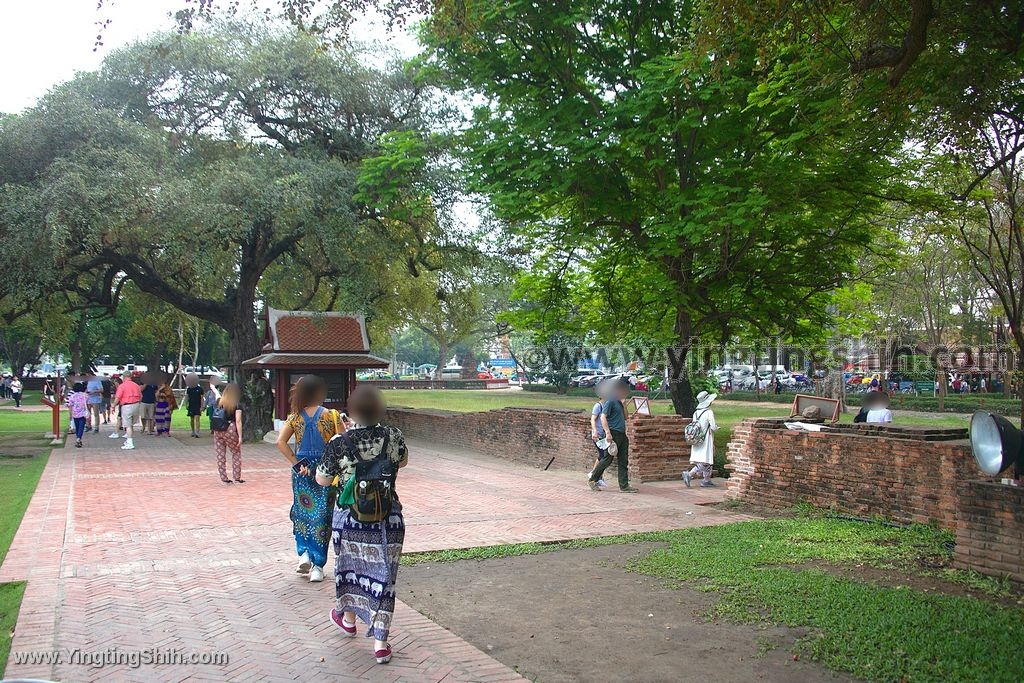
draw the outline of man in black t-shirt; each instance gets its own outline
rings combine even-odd
[[[112,400],[114,389],[113,384],[109,377],[105,377],[101,380],[102,388],[102,401],[104,424],[110,424],[110,415]],[[99,431],[99,426],[98,424],[94,426],[97,432]]]
[[[155,434],[155,409],[157,386],[152,384],[145,384],[141,390],[141,411],[142,433],[146,433],[148,422],[149,428],[149,434]]]

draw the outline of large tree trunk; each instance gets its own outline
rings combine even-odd
[[[669,350],[669,391],[676,414],[687,417],[692,416],[696,408],[696,404],[687,368],[687,361],[692,334],[692,327],[690,319],[687,313],[681,309],[677,311],[675,326],[675,332],[679,345],[675,348]]]
[[[227,329],[229,336],[229,378],[240,385],[245,409],[243,416],[243,440],[248,441],[261,441],[265,434],[273,429],[273,398],[270,384],[262,371],[243,370],[242,362],[259,355],[261,347],[255,315],[253,299],[240,294],[234,317]]]
[[[165,346],[161,345],[154,348],[151,352],[147,354],[145,359],[147,370],[152,371],[163,370],[163,353]]]
[[[71,372],[76,375],[82,374],[83,370],[82,363],[83,350],[82,345],[83,340],[87,332],[87,313],[81,310],[76,323],[76,334],[69,344],[69,348],[71,355]]]
[[[443,369],[447,363],[447,358],[448,346],[438,339],[439,355],[439,359],[437,367],[434,374],[433,382],[435,386],[442,387],[444,384],[437,384],[444,381]]]
[[[669,390],[673,405],[676,414],[687,417],[692,416],[696,408],[696,402],[693,394],[691,382],[688,374],[684,372],[677,378],[670,378],[670,383]]]
[[[941,368],[939,368],[936,373],[935,380],[938,386],[937,399],[938,411],[943,412],[945,408],[945,400],[947,393],[947,379],[945,371]]]
[[[1024,340],[1018,342],[1016,374],[1018,381],[1024,381]],[[1024,427],[1024,396],[1022,394],[1020,402],[1020,411],[1019,415],[1021,427]]]

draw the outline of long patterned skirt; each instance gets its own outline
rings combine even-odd
[[[315,482],[315,462],[310,468],[310,474],[305,476],[292,470],[293,502],[290,513],[296,545],[297,555],[308,553],[312,565],[323,568],[327,560],[327,550],[331,535],[331,513],[335,489],[331,486],[321,486]]]
[[[169,435],[171,423],[171,417],[172,413],[169,402],[165,401],[158,401],[155,406],[154,414],[157,434],[165,434]]]
[[[332,537],[336,559],[335,576],[336,592],[336,608],[338,612],[352,612],[368,625],[367,636],[387,641],[396,601],[395,586],[405,533],[404,519],[398,503],[385,523],[362,524],[354,520],[347,509],[335,510]]]

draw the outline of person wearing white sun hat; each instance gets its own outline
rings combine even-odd
[[[684,471],[683,478],[685,484],[689,489],[693,477],[700,474],[702,478],[701,487],[712,487],[711,477],[713,469],[714,455],[714,432],[718,429],[714,414],[710,407],[718,395],[703,391],[697,395],[697,405],[691,421],[698,424],[704,436],[700,442],[691,445],[690,463],[694,466],[688,471]]]

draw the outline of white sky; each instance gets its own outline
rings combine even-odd
[[[168,17],[168,12],[185,6],[184,0],[106,0],[104,9],[97,11],[97,0],[3,0],[3,22],[0,33],[0,112],[16,113],[32,105],[53,86],[74,76],[76,71],[89,71],[98,67],[103,57],[112,50],[157,31],[173,28],[173,20]],[[415,41],[406,33],[388,34],[378,20],[359,20],[352,35],[361,40],[380,40],[408,55],[415,53]],[[103,46],[94,52],[99,20],[110,18],[112,23],[103,31]]]

